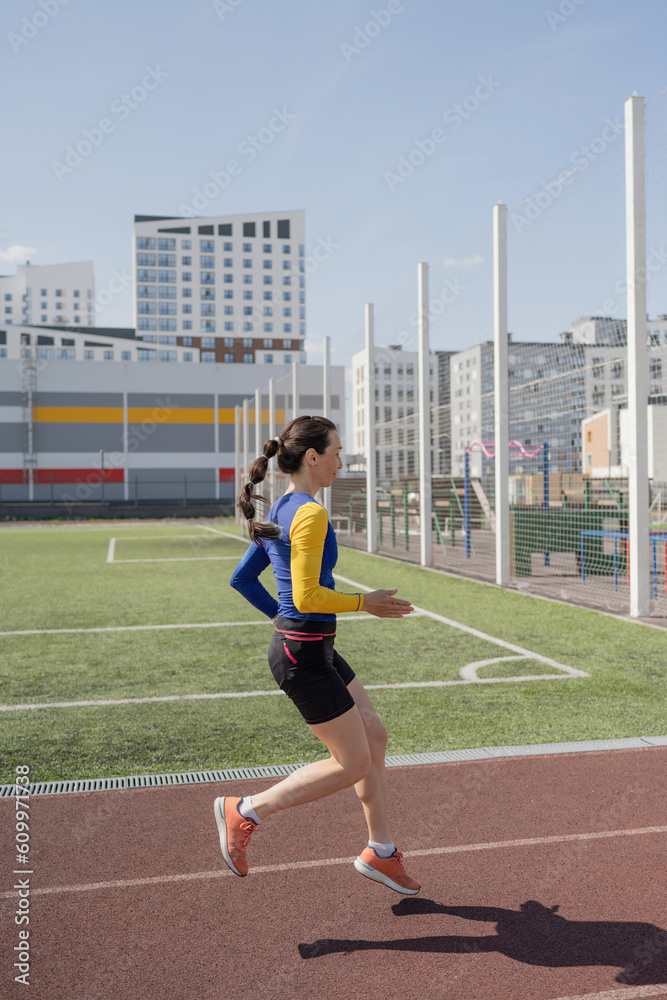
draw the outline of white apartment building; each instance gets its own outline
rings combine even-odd
[[[53,361],[146,362],[170,362],[197,363],[201,361],[201,352],[199,348],[178,346],[174,343],[149,345],[135,338],[135,331],[131,328],[106,328],[100,327],[60,329],[60,325],[48,326],[36,326],[21,324],[0,329],[0,359],[15,360],[18,364],[27,361],[37,362],[40,367],[44,363]]]
[[[214,354],[201,360],[250,362],[250,358],[231,357],[235,343],[242,339],[254,363],[291,364],[293,360],[305,362],[304,343],[306,332],[305,212],[301,210],[189,219],[135,215],[132,267],[135,279],[135,324],[138,337],[152,343],[162,334],[176,337],[178,346],[199,348]]]
[[[16,276],[0,276],[0,304],[2,308],[0,319],[4,325],[26,324],[38,326],[45,325],[70,325],[93,326],[95,322],[93,265],[91,261],[46,265],[18,264]]]
[[[419,404],[418,393],[418,352],[404,352],[399,345],[386,348],[375,348],[374,379],[373,377],[377,452],[376,457],[378,478],[388,480],[418,474],[418,444],[417,413]],[[368,369],[367,354],[365,349],[352,356],[353,397],[353,449],[356,454],[364,454],[366,447],[365,397]],[[429,367],[429,389],[431,406],[437,407],[438,380],[436,355],[431,351]],[[438,418],[436,410],[431,423],[431,442],[432,448],[431,469],[435,474],[439,471],[437,460],[438,446],[436,439]]]

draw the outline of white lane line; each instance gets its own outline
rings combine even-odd
[[[638,998],[650,996],[667,996],[667,983],[642,986],[636,986],[618,989],[613,989],[595,993],[590,993],[583,995],[555,998],[557,1000],[634,1000]]]
[[[527,847],[576,841],[596,840],[617,837],[667,833],[667,826],[551,836],[546,837],[460,845],[409,851],[404,852],[405,857],[421,857],[477,851]],[[231,876],[232,872],[227,869],[210,871],[89,883],[31,889],[31,895],[46,895],[88,891],[112,888],[120,888],[213,879]],[[343,857],[258,866],[251,868],[251,874],[268,874],[276,872],[318,868],[354,863],[354,857]],[[0,892],[0,898],[16,899],[15,891]],[[561,998],[561,1000],[578,1000],[578,998]]]
[[[71,634],[105,632],[141,631],[172,629],[191,629],[262,625],[268,625],[272,623],[267,619],[261,620],[203,623],[187,623],[144,625],[80,628],[48,629],[41,629],[10,631],[0,631],[0,637],[8,636],[54,634]],[[337,623],[352,621],[360,621],[371,622],[381,620],[365,614],[356,615],[351,614],[343,618],[339,618]],[[410,617],[418,617],[417,612]]]
[[[535,660],[562,671],[572,677],[589,677],[589,674],[581,670],[565,665],[545,656],[530,651],[524,648],[480,631],[422,608],[415,606],[415,610],[437,621],[504,648],[530,659]],[[361,590],[368,592],[374,589],[338,574],[334,574],[335,579]]]
[[[107,563],[114,563],[114,558],[116,538],[112,537],[110,540],[108,550],[107,559]]]

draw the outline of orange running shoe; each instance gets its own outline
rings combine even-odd
[[[403,863],[403,854],[397,849],[389,858],[380,858],[373,849],[367,846],[354,863],[355,869],[364,876],[379,882],[400,893],[409,895],[416,894],[420,888],[420,884],[406,873]]]
[[[253,821],[245,818],[238,812],[238,806],[241,801],[241,797],[221,797],[215,799],[214,806],[215,821],[219,832],[221,850],[225,861],[229,868],[236,874],[242,877],[248,874],[248,866],[246,858],[246,850],[251,837],[256,827]]]

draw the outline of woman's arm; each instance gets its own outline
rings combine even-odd
[[[236,590],[257,609],[271,619],[275,617],[278,611],[278,602],[259,581],[258,577],[269,564],[270,560],[264,548],[255,544],[251,544],[231,577],[230,584]]]
[[[305,613],[318,613],[335,614],[341,612],[362,610],[365,598],[360,594],[342,594],[326,587],[322,587],[319,582],[322,569],[322,561],[324,545],[328,528],[328,518],[325,509],[314,501],[301,505],[294,516],[290,530],[291,553],[290,564],[293,602],[298,611]]]

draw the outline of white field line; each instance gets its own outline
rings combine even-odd
[[[171,629],[193,629],[261,625],[271,625],[270,621],[266,618],[261,620],[223,622],[203,623],[185,623],[101,627],[79,628],[41,629],[10,631],[0,631],[0,637],[9,636],[55,634],[79,634],[113,632],[162,630]],[[368,622],[381,620],[365,614],[356,615],[352,614],[343,619],[339,619],[338,625],[343,621],[363,621]],[[417,617],[416,613],[410,617]]]
[[[199,534],[185,534],[125,536],[121,538],[114,537],[110,539],[106,563],[115,564],[163,562],[204,561],[239,560],[239,556],[204,556],[126,559],[115,559],[115,547],[118,540],[124,541],[137,540],[144,541],[170,539],[202,539]],[[227,535],[242,543],[244,540],[235,536]],[[223,532],[215,532],[221,534],[228,534]]]
[[[87,700],[68,702],[34,703],[11,705],[0,705],[0,712],[6,712],[56,708],[106,707],[137,704],[248,698],[281,695],[283,691],[277,689],[197,694],[185,694],[165,696],[149,696],[136,698]],[[396,690],[426,688],[435,688],[476,684],[487,684],[509,682],[559,679],[563,680],[568,679],[567,675],[562,673],[546,675],[530,675],[469,680],[425,681],[388,683],[384,684],[364,684],[365,690]]]
[[[208,531],[231,538],[239,542],[248,546],[248,541],[241,536],[230,533],[220,529],[205,525],[197,525],[200,529]]]
[[[562,671],[572,677],[589,677],[589,674],[581,670],[560,663],[552,659],[530,651],[524,648],[493,636],[422,608],[415,606],[415,610],[435,620],[454,628],[507,649],[523,657],[537,661]],[[334,578],[353,587],[367,592],[373,589],[335,573]]]
[[[231,560],[238,562],[239,556],[196,556],[194,557],[175,557],[153,558],[127,559],[119,559],[111,560],[114,564],[143,563],[172,562],[197,561],[220,561]]]
[[[617,837],[659,834],[667,833],[667,826],[561,835],[492,842],[459,845],[409,851],[404,852],[405,857],[422,857],[491,850],[529,847],[580,841],[590,841]],[[232,876],[233,872],[226,868],[207,871],[131,879],[46,887],[31,890],[31,895],[45,895],[110,889],[214,879]],[[351,856],[258,866],[251,868],[251,875],[268,874],[284,871],[293,871],[351,864],[355,861]],[[11,890],[0,893],[0,898],[15,899],[17,894]],[[580,998],[561,998],[561,1000],[580,1000]]]

